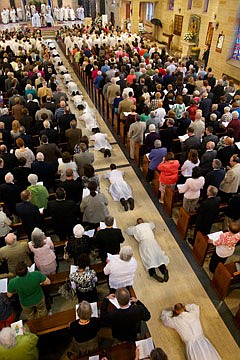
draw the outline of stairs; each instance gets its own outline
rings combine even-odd
[[[55,39],[56,34],[56,30],[49,28],[42,28],[41,30],[43,38],[46,39]]]

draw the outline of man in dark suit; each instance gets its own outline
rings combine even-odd
[[[69,149],[71,154],[73,154],[75,145],[80,143],[80,140],[82,136],[82,130],[78,128],[77,127],[77,122],[76,120],[72,120],[70,123],[70,129],[67,129],[65,132],[65,136],[67,141],[69,145]]]
[[[182,118],[178,119],[178,123],[177,134],[178,136],[182,136],[186,134],[187,128],[189,127],[191,123],[191,119],[189,117],[189,113],[186,111],[182,113]]]
[[[80,153],[74,154],[74,161],[76,162],[78,169],[78,174],[81,176],[85,175],[84,174],[84,165],[87,164],[92,164],[94,161],[94,153],[87,151],[87,145],[84,143],[80,143]]]
[[[46,161],[51,163],[54,167],[56,173],[58,166],[58,158],[61,157],[61,152],[57,145],[54,143],[50,143],[48,142],[48,138],[46,135],[42,135],[41,140],[41,145],[37,147],[37,152],[42,152]]]
[[[48,141],[49,143],[53,143],[57,144],[58,142],[58,132],[56,130],[52,129],[49,121],[48,120],[44,120],[46,121],[43,121],[43,125],[44,129],[39,132],[41,138],[43,136],[41,135],[46,135],[48,137]]]
[[[62,181],[61,187],[66,191],[66,199],[74,201],[76,204],[80,204],[82,199],[83,188],[81,178],[79,177],[78,179],[74,180],[73,177],[73,170],[69,168],[67,169],[66,170],[66,179],[63,183]]]
[[[210,141],[214,142],[216,146],[218,142],[218,136],[214,135],[213,134],[213,128],[212,126],[208,126],[205,131],[206,135],[202,140],[201,149],[204,152],[206,149],[206,144]]]
[[[31,234],[34,228],[37,227],[43,230],[44,230],[43,220],[41,215],[37,206],[31,203],[31,194],[29,190],[25,190],[21,192],[21,198],[22,202],[16,204],[16,211],[17,215],[21,218],[24,229],[28,236],[29,240],[31,240]]]
[[[27,97],[27,102],[26,106],[29,112],[29,116],[31,116],[35,121],[35,116],[36,112],[40,109],[38,102],[38,101],[33,100],[33,96],[32,94],[28,94]]]
[[[203,110],[202,111],[202,115],[206,120],[208,115],[209,114],[211,109],[212,101],[209,97],[208,99],[208,93],[206,92],[205,91],[202,95],[202,99],[199,105],[199,109]]]
[[[193,246],[194,244],[194,240],[195,239],[198,231],[200,231],[205,235],[209,234],[210,233],[213,221],[217,218],[219,212],[219,208],[221,201],[221,197],[217,196],[218,190],[216,187],[210,185],[207,189],[207,199],[201,202],[199,207],[197,210],[198,214],[195,225],[194,237],[194,239],[187,239]]]
[[[69,236],[73,235],[73,227],[77,224],[79,215],[79,208],[74,201],[70,200],[66,200],[66,191],[62,188],[57,188],[56,193],[56,200],[48,201],[48,205],[47,207],[46,214],[52,217],[53,223],[54,232],[58,235],[61,240],[65,240]]]
[[[65,140],[65,131],[70,128],[70,123],[72,120],[76,120],[76,118],[75,114],[72,114],[70,110],[69,106],[65,106],[63,115],[60,116],[58,120],[59,132],[60,132],[61,140]]]
[[[12,128],[12,123],[14,119],[12,115],[9,114],[9,112],[8,107],[7,109],[6,107],[2,109],[2,114],[0,118],[0,121],[4,123],[5,125],[5,130],[10,132]]]
[[[182,163],[186,160],[189,150],[192,149],[200,150],[201,146],[201,141],[200,137],[199,137],[194,134],[194,130],[191,126],[187,129],[187,132],[188,136],[190,137],[183,142],[182,143],[182,152],[181,161]]]
[[[129,291],[125,288],[118,288],[115,294],[111,294],[104,298],[101,308],[101,318],[103,322],[111,326],[112,332],[112,336],[117,339],[121,341],[127,341],[131,342],[137,340],[137,334],[140,333],[140,325],[141,321],[148,321],[151,317],[150,313],[143,303],[142,303],[134,297],[130,298]],[[116,298],[120,306],[119,310],[115,308],[112,312],[108,311],[109,300]],[[129,300],[131,304],[129,307]]]
[[[55,173],[54,165],[49,162],[44,161],[44,154],[40,152],[38,152],[36,156],[36,161],[32,162],[31,167],[31,173],[36,174],[38,177],[38,181],[42,181],[44,186],[49,190],[50,189],[54,187]]]
[[[177,137],[177,127],[173,125],[175,123],[174,119],[170,118],[169,117],[166,121],[167,128],[161,131],[160,133],[160,137],[162,142],[162,146],[167,148],[168,151],[172,151],[173,143],[173,139],[176,139]]]
[[[56,105],[54,101],[53,102],[51,96],[46,96],[46,102],[44,103],[44,107],[49,110],[52,111],[53,115],[56,109]]]
[[[208,172],[212,170],[212,162],[217,156],[217,152],[218,151],[214,150],[215,144],[213,141],[208,141],[206,145],[206,150],[202,156],[200,161],[200,165],[202,172],[203,175],[207,174]]]
[[[98,246],[100,251],[100,255],[102,262],[105,262],[107,257],[107,253],[109,253],[113,255],[118,254],[119,254],[120,250],[120,244],[124,242],[124,238],[120,229],[117,228],[113,228],[114,218],[110,215],[105,217],[105,222],[106,228],[104,229],[100,229],[97,234],[96,240],[97,246]]]
[[[205,176],[204,194],[206,194],[207,188],[211,185],[219,189],[221,183],[225,176],[226,171],[222,168],[222,164],[220,160],[218,159],[214,159],[212,162],[212,166],[213,170],[207,173]]]
[[[4,202],[7,207],[8,213],[8,215],[16,214],[16,203],[20,201],[20,193],[21,189],[14,183],[14,179],[13,175],[10,172],[5,175],[5,183],[1,184],[0,187],[0,201]]]
[[[15,155],[7,152],[7,146],[5,145],[0,145],[0,156],[4,161],[4,165],[6,169],[10,171],[16,166],[17,166],[17,159]]]

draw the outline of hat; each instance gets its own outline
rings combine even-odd
[[[84,232],[84,229],[82,225],[78,224],[73,228],[73,233],[75,238],[81,238]]]
[[[161,147],[161,141],[158,139],[157,138],[154,142],[154,147],[157,148]]]
[[[149,131],[151,132],[155,132],[156,128],[155,124],[150,124],[149,127]]]

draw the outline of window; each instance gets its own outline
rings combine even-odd
[[[204,0],[203,11],[203,12],[207,12],[208,10],[209,0]]]
[[[151,21],[152,17],[153,19],[154,11],[154,3],[147,3],[146,6],[146,19],[147,21]]]
[[[187,10],[190,10],[192,8],[192,4],[193,0],[188,0],[187,6]]]
[[[169,10],[174,10],[174,0],[169,0]]]
[[[239,25],[238,30],[236,40],[233,51],[232,57],[235,61],[236,60],[240,61],[240,27]]]

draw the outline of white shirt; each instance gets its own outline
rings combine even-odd
[[[133,280],[135,272],[137,268],[137,261],[132,257],[129,261],[125,261],[121,260],[119,255],[110,255],[110,261],[104,268],[104,273],[105,275],[109,275],[109,284],[111,288],[117,289],[121,287],[132,286],[133,284]]]

